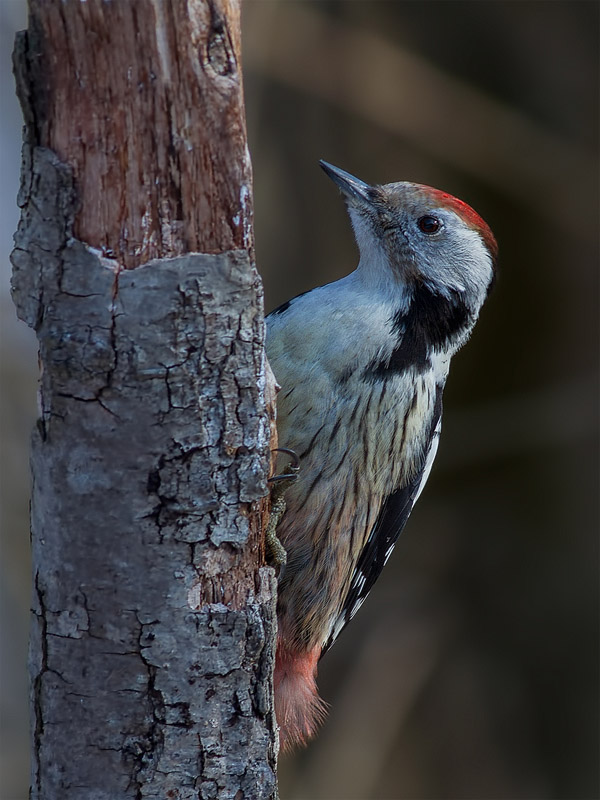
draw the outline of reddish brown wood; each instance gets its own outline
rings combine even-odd
[[[30,0],[29,54],[30,82],[37,94],[31,98],[38,145],[48,147],[73,168],[80,200],[74,231],[76,237],[115,256],[125,267],[133,267],[150,259],[190,252],[216,253],[251,246],[251,168],[247,150],[240,59],[239,1],[233,0],[133,0],[100,2]]]

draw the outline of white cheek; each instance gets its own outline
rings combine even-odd
[[[480,305],[483,301],[493,273],[491,258],[477,231],[462,225],[459,229],[452,230],[443,244],[432,241],[427,248],[422,247],[421,269],[427,278],[451,290],[466,293],[471,296],[474,305]]]
[[[470,228],[463,228],[460,232],[459,245],[456,249],[461,262],[460,266],[462,270],[467,288],[480,289],[486,289],[492,277],[492,263],[490,255],[479,234]]]

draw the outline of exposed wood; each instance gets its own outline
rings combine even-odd
[[[127,268],[157,257],[173,256],[189,251],[212,253],[251,246],[251,173],[247,147],[241,78],[239,8],[238,0],[134,0],[123,2],[30,0],[28,82],[33,126],[38,144],[48,147],[72,167],[81,202],[74,224],[75,236],[115,257]]]

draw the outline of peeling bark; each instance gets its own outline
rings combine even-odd
[[[275,637],[275,578],[263,563],[262,540],[272,421],[272,385],[264,355],[262,287],[251,256],[249,203],[244,208],[245,236],[231,239],[213,226],[210,252],[185,252],[188,238],[150,238],[160,258],[141,261],[153,248],[137,250],[128,239],[115,248],[86,226],[93,187],[82,152],[55,152],[58,111],[56,76],[45,77],[45,89],[35,63],[50,63],[55,40],[39,33],[56,13],[79,36],[78,51],[83,52],[89,31],[75,25],[79,15],[147,7],[148,3],[47,3],[32,2],[34,41],[22,34],[16,49],[16,73],[27,125],[19,203],[22,211],[13,254],[13,296],[19,316],[37,331],[40,350],[40,413],[32,443],[32,516],[33,608],[30,650],[33,800],[118,800],[122,798],[276,798],[276,739],[271,680]],[[161,215],[162,232],[203,227],[186,214],[191,198]],[[128,211],[140,186],[126,186],[130,173],[123,171],[117,189],[126,198],[113,230],[132,230]],[[218,190],[211,193],[211,175],[204,174],[204,190],[214,218],[232,220],[228,200],[218,209]],[[228,186],[248,186],[247,164],[235,176],[224,176]],[[176,9],[214,10],[216,3],[177,2]],[[172,4],[150,3],[157,13]],[[233,133],[236,152],[239,125]]]

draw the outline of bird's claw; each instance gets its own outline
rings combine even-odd
[[[284,495],[290,484],[296,481],[299,470],[299,458],[295,452],[287,448],[276,448],[271,452],[282,452],[292,457],[292,462],[287,468],[286,472],[271,477],[268,482],[272,484],[271,495],[271,506],[269,520],[265,533],[265,542],[267,561],[274,566],[280,578],[287,561],[287,554],[277,535],[277,527],[286,510]]]
[[[268,483],[276,483],[284,481],[288,482],[292,482],[296,480],[299,470],[299,458],[295,451],[288,448],[275,448],[270,452],[281,452],[287,454],[292,458],[292,462],[288,467],[289,472],[275,475],[268,479]]]

